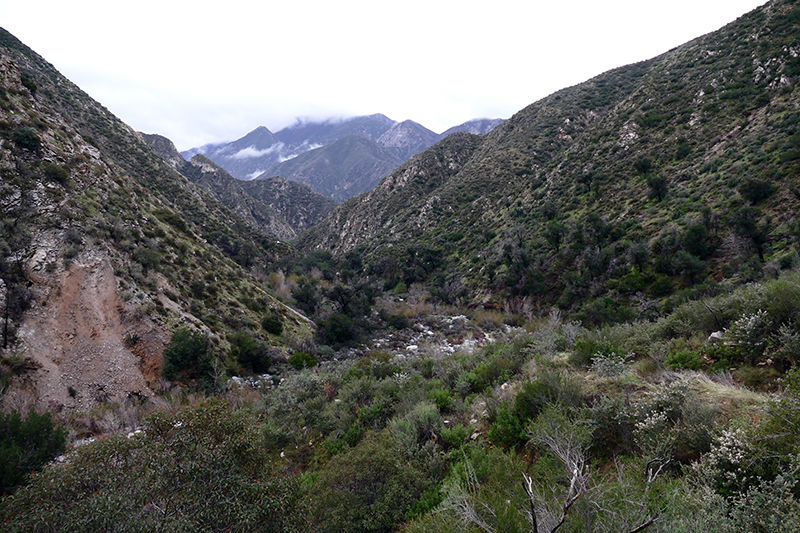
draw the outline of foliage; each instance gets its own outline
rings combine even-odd
[[[26,475],[41,469],[65,449],[66,437],[66,429],[52,421],[50,412],[40,415],[32,411],[23,419],[16,410],[6,414],[0,411],[0,489],[5,494],[11,493],[19,486],[24,484]]]
[[[317,364],[317,360],[309,354],[304,352],[296,352],[290,356],[288,361],[291,366],[298,370],[305,368],[312,368]]]
[[[12,141],[21,148],[32,151],[38,151],[41,145],[41,141],[37,133],[33,128],[25,126],[17,129],[12,133]]]
[[[263,373],[268,372],[273,362],[271,356],[269,347],[265,344],[257,341],[253,336],[246,332],[243,331],[232,334],[228,339],[231,344],[231,355],[237,361],[246,369],[254,373]],[[205,355],[199,355],[200,360]]]
[[[132,437],[109,436],[74,450],[65,464],[54,464],[32,477],[30,484],[0,504],[0,519],[5,531],[156,531],[303,531],[307,529],[306,510],[297,480],[276,467],[263,450],[256,421],[247,411],[212,402],[172,413],[158,412],[149,417],[143,432]]]
[[[188,379],[198,379],[208,371],[206,367],[208,360],[208,340],[201,333],[185,328],[180,328],[174,332],[170,341],[164,350],[164,361],[163,373],[165,378],[172,380],[182,376]]]
[[[387,532],[395,530],[412,511],[415,503],[429,486],[430,482],[422,472],[396,452],[386,434],[369,436],[353,449],[333,457],[327,467],[316,477],[312,491],[315,504],[315,521],[323,532],[361,533],[374,532]]]
[[[283,317],[279,312],[275,311],[267,314],[262,318],[261,324],[263,329],[268,333],[274,335],[281,335],[283,332]]]

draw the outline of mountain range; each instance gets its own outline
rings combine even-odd
[[[209,192],[224,204],[232,209],[255,228],[286,241],[294,239],[297,234],[321,221],[336,205],[335,201],[314,191],[306,185],[278,177],[260,177],[254,180],[244,181],[232,177],[229,173],[201,154],[194,155],[190,161],[186,161],[170,140],[158,135],[141,133],[143,139],[171,166],[191,181]]]
[[[247,180],[262,176],[279,176],[308,185],[316,192],[340,201],[371,189],[378,181],[403,162],[448,135],[458,131],[467,131],[478,134],[486,133],[501,123],[502,119],[477,119],[454,127],[439,135],[412,121],[396,122],[381,114],[320,121],[300,121],[273,134],[265,127],[259,127],[238,140],[228,143],[207,145],[181,152],[183,158],[190,159],[197,154],[202,154],[237,178]]]

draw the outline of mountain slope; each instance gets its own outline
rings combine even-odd
[[[241,182],[242,188],[252,197],[267,205],[281,216],[297,234],[308,229],[323,220],[337,205],[334,200],[316,192],[306,185],[285,179],[278,176],[271,177],[261,177],[248,181]]]
[[[395,125],[384,133],[377,140],[378,144],[385,147],[394,149],[401,161],[405,161],[410,157],[429,147],[439,140],[440,136],[415,122],[408,120]]]
[[[300,121],[274,134],[262,125],[240,139],[227,143],[206,146],[186,151],[182,155],[188,160],[198,153],[203,154],[237,178],[243,180],[247,180],[263,174],[272,175],[268,169],[282,162],[293,158],[307,151],[327,145],[345,136],[359,134],[375,140],[396,123],[382,114],[344,119],[332,119],[320,122],[312,121]]]
[[[272,309],[281,316],[287,329],[302,338],[310,329],[303,317],[274,299],[248,271],[251,267],[262,269],[292,250],[269,235],[257,230],[169,166],[136,133],[58,73],[52,66],[4,30],[0,30],[0,204],[3,214],[0,227],[0,273],[3,315],[2,374],[5,406],[20,408],[33,404],[39,409],[85,409],[99,401],[124,399],[130,395],[149,396],[161,379],[162,351],[176,327],[188,327],[204,332],[221,363],[227,353],[228,335],[234,331],[249,331],[285,351],[282,341],[258,332],[261,317]],[[16,369],[28,369],[18,375],[7,374],[7,360],[27,361]]]
[[[463,132],[475,134],[484,134],[488,133],[504,122],[504,119],[475,119],[453,127],[448,129],[440,135],[440,138],[444,138],[453,133],[459,132]]]
[[[371,189],[381,178],[389,173],[403,161],[394,150],[384,147],[369,138],[359,134],[350,134],[322,147],[312,150],[270,168],[264,175],[278,175],[307,185],[317,192],[338,201],[342,201],[361,192]]]
[[[453,158],[467,158],[449,179],[430,183],[430,191],[408,203],[403,190],[390,185],[399,181],[424,183],[441,169],[440,144],[413,159],[421,164],[402,166],[372,192],[349,201],[299,241],[303,250],[328,249],[339,255],[357,247],[375,264],[388,255],[398,264],[386,282],[419,280],[412,267],[421,247],[437,252],[442,259],[427,277],[439,284],[444,298],[460,299],[489,294],[512,307],[527,298],[542,308],[554,304],[576,312],[588,321],[649,316],[668,303],[668,295],[746,281],[792,265],[800,246],[797,215],[800,202],[798,177],[800,106],[800,13],[795,2],[775,1],[714,32],[648,61],[616,69],[534,103],[486,135],[481,144],[453,154]],[[349,229],[370,228],[357,234]]]
[[[313,122],[301,121],[274,134],[262,126],[233,143],[199,147],[181,153],[187,160],[197,154],[203,154],[237,178],[247,180],[259,176],[281,176],[291,180],[307,184],[321,194],[329,195],[338,188],[336,195],[331,197],[340,201],[371,188],[385,175],[404,161],[454,132],[486,133],[501,123],[501,119],[479,119],[456,126],[439,135],[412,121],[396,122],[381,114]],[[322,157],[328,159],[319,176],[308,173],[309,160],[319,160],[320,151],[303,156],[309,152],[326,148],[333,153]],[[354,135],[364,137],[387,149],[383,151],[374,147],[365,150],[365,143],[343,143],[327,148],[339,140]],[[348,147],[354,149],[354,153],[345,157],[341,152]],[[356,167],[363,168],[366,173],[360,176],[353,174]],[[366,161],[356,163],[356,159],[363,155]],[[299,161],[291,162],[295,157],[302,157]],[[340,169],[334,161],[344,164]]]

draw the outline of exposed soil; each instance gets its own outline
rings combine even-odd
[[[148,379],[153,383],[159,376],[166,333],[146,317],[137,315],[132,305],[124,304],[118,294],[117,282],[111,260],[105,252],[88,251],[77,258],[68,269],[46,274],[44,267],[49,252],[40,250],[31,263],[30,276],[33,282],[33,302],[18,332],[18,337],[24,347],[24,356],[33,362],[36,368],[15,381],[4,402],[8,408],[34,403],[36,410],[59,411],[66,408],[82,411],[101,401],[118,401],[130,396],[148,397],[153,395]]]

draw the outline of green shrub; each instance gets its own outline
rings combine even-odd
[[[30,484],[0,503],[0,522],[7,533],[111,531],[123,532],[164,531],[296,532],[307,530],[307,513],[298,482],[275,466],[265,450],[256,418],[245,409],[234,409],[217,401],[173,413],[159,412],[148,417],[143,432],[131,438],[110,436],[74,450],[66,463],[50,465],[41,473],[32,476]]]
[[[208,369],[203,368],[208,350],[208,340],[201,333],[184,328],[179,328],[173,335],[170,342],[164,349],[164,361],[163,373],[164,377],[170,380],[175,380],[180,376],[189,379],[197,379]]]
[[[334,456],[319,473],[311,490],[315,508],[314,517],[320,531],[334,533],[380,533],[394,531],[414,512],[416,504],[431,486],[433,482],[430,478],[399,454],[392,445],[387,434],[369,436],[354,448]]]
[[[589,410],[589,418],[592,430],[589,450],[595,456],[608,459],[621,455],[631,454],[635,449],[633,436],[635,428],[635,419],[632,407],[622,396],[613,398],[604,397]]]
[[[454,449],[458,449],[468,441],[470,435],[469,428],[461,424],[455,424],[449,427],[443,427],[440,432],[440,437],[446,448]]]
[[[488,439],[493,443],[501,445],[506,448],[514,449],[525,445],[528,439],[526,429],[526,421],[521,418],[511,404],[504,404],[497,408],[496,413],[487,434]]]
[[[449,411],[452,407],[452,394],[450,390],[443,388],[437,388],[429,392],[428,397],[430,400],[434,402],[440,411],[445,412]]]
[[[12,493],[16,488],[24,483],[26,475],[39,470],[46,464],[65,449],[66,430],[52,421],[50,413],[40,415],[32,411],[23,419],[17,411],[8,414],[0,412],[0,491],[6,494]]]
[[[699,370],[701,366],[699,359],[699,355],[697,352],[689,350],[682,350],[671,354],[666,358],[665,362],[666,366],[674,370]]]
[[[267,333],[278,336],[282,334],[283,330],[283,316],[278,312],[273,310],[273,311],[264,316],[261,322],[262,327]]]
[[[43,169],[44,175],[49,179],[62,185],[66,185],[69,179],[69,172],[64,168],[54,164],[45,161]]]
[[[291,366],[298,370],[301,370],[305,368],[311,368],[317,365],[317,361],[314,357],[307,353],[303,352],[296,352],[290,356],[288,361]]]
[[[335,345],[343,344],[355,338],[355,330],[353,321],[350,317],[343,313],[337,312],[324,319],[319,325],[318,334],[326,344]]]
[[[739,185],[738,189],[741,195],[754,204],[756,204],[770,197],[777,191],[777,187],[768,181],[749,178],[745,180]]]
[[[17,146],[31,151],[35,151],[39,149],[41,144],[40,138],[34,129],[29,127],[21,127],[12,132],[12,140]]]
[[[228,339],[231,345],[231,354],[245,369],[258,374],[268,372],[272,364],[272,360],[269,348],[266,344],[258,342],[248,332],[235,332]]]

